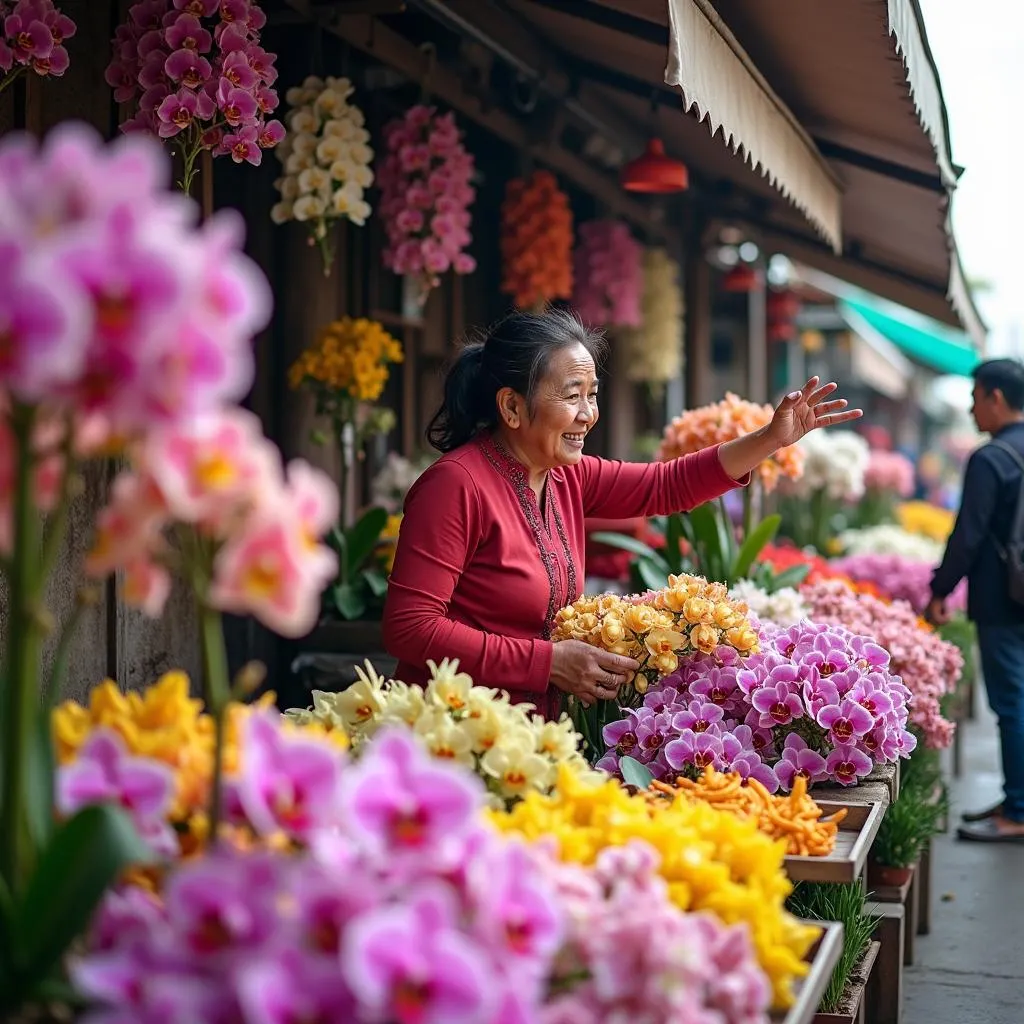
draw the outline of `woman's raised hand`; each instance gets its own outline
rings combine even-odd
[[[812,377],[800,391],[793,392],[786,396],[776,409],[769,428],[769,436],[778,449],[794,444],[812,430],[844,423],[860,418],[863,414],[860,409],[847,409],[848,402],[844,399],[830,399],[839,386],[833,382],[820,385],[819,377]]]
[[[551,683],[564,692],[577,696],[586,707],[600,700],[614,699],[620,687],[631,679],[639,667],[639,663],[633,659],[611,653],[577,640],[566,640],[553,644]]]

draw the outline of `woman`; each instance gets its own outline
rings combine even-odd
[[[562,692],[576,695],[585,703],[611,698],[638,666],[635,661],[571,640],[555,644],[549,639],[557,610],[579,598],[584,578],[585,517],[626,518],[689,510],[747,482],[750,472],[779,448],[794,443],[811,429],[860,417],[860,410],[845,411],[846,400],[826,400],[837,385],[818,386],[817,377],[782,401],[770,425],[745,437],[664,463],[632,464],[584,456],[585,437],[599,419],[597,365],[604,341],[569,312],[551,311],[541,314],[515,313],[496,325],[482,342],[465,347],[448,373],[442,406],[430,426],[430,441],[444,456],[423,474],[408,493],[384,615],[384,646],[401,661],[396,676],[410,683],[427,678],[426,661],[454,657],[477,684],[508,690],[514,701],[532,701],[545,716],[557,716]]]

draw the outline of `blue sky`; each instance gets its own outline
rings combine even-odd
[[[993,287],[991,293],[978,296],[979,305],[990,328],[989,352],[1024,354],[1024,5],[1017,0],[921,0],[928,36],[939,68],[950,122],[954,160],[966,168],[954,199],[954,226],[967,276],[987,280]]]

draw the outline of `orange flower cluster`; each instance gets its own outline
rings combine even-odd
[[[838,580],[856,593],[869,595],[889,603],[888,599],[875,584],[867,581],[856,581],[835,569],[830,562],[816,554],[810,554],[789,545],[766,544],[757,557],[757,562],[769,565],[777,574],[799,565],[808,565],[809,571],[804,581],[804,585],[812,585],[825,580]]]
[[[573,288],[573,223],[568,198],[549,171],[536,171],[527,179],[514,179],[508,183],[502,214],[500,246],[503,260],[502,292],[511,296],[516,306],[522,309],[534,309],[558,299],[570,299]]]
[[[769,424],[775,411],[771,405],[761,405],[743,400],[734,394],[728,392],[725,399],[718,403],[686,411],[676,418],[666,427],[657,458],[665,461],[743,436]],[[782,475],[795,481],[803,474],[804,456],[798,446],[789,446],[780,450],[759,466],[756,472],[766,492],[773,491]]]

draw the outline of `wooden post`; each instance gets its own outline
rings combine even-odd
[[[683,271],[686,315],[685,330],[685,379],[686,407],[692,409],[710,401],[712,365],[711,342],[711,282],[710,267],[704,257],[702,244],[703,222],[699,220],[687,239]]]
[[[898,903],[880,903],[869,908],[868,912],[879,919],[873,937],[882,944],[868,983],[866,1017],[873,1024],[902,1024],[903,1010],[903,970],[905,923],[904,905]]]

